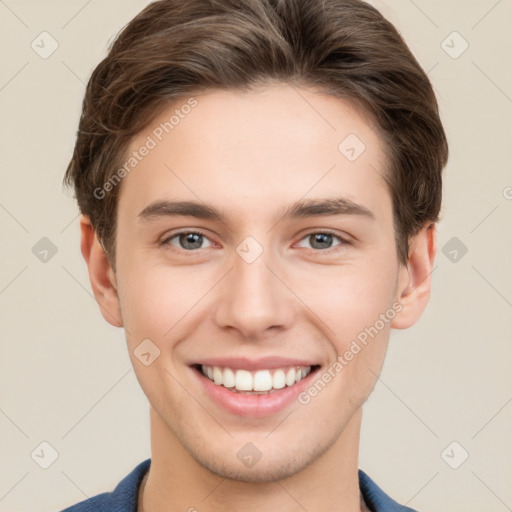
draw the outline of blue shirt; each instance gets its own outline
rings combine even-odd
[[[142,480],[150,465],[151,459],[147,459],[135,467],[116,487],[113,492],[106,492],[90,498],[65,509],[60,512],[137,512],[137,500],[139,488]],[[368,507],[372,512],[415,512],[413,509],[400,505],[380,489],[371,478],[359,469],[359,483],[361,492]]]

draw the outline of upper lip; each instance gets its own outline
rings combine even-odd
[[[319,364],[318,362],[302,359],[273,356],[269,356],[256,359],[251,359],[242,357],[216,358],[205,358],[193,363],[193,365],[202,365],[223,367],[227,367],[235,369],[258,370],[263,369],[272,369],[290,367],[294,366],[299,367],[315,366]]]

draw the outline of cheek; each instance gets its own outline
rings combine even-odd
[[[140,265],[126,272],[128,278],[123,280],[124,285],[120,292],[121,306],[126,329],[132,336],[162,340],[175,336],[175,330],[179,328],[181,320],[192,310],[199,300],[208,290],[209,281],[191,270],[184,267],[173,268],[161,266],[155,266],[151,267]]]
[[[395,294],[398,271],[394,264],[386,266],[382,265],[372,265],[359,262],[345,265],[327,267],[315,274],[304,272],[294,278],[298,296],[303,297],[304,301],[325,324],[325,329],[332,333],[327,337],[335,339],[340,348],[364,329],[371,326],[392,307]],[[380,330],[384,330],[379,322]]]
[[[342,313],[337,324],[336,349],[340,364],[343,365],[344,381],[358,382],[358,386],[353,386],[354,402],[364,401],[373,388],[384,361],[388,344],[392,321],[396,313],[393,305],[397,274],[391,266],[386,269],[376,265],[373,270],[369,267],[363,275],[355,273],[349,281],[347,278],[345,291],[339,301],[339,308]]]
[[[374,387],[385,358],[392,321],[396,313],[393,306],[398,268],[392,264],[386,265],[378,262],[391,261],[383,256],[382,260],[373,260],[374,264],[360,262],[345,266],[333,267],[314,288],[311,281],[307,287],[310,291],[304,302],[311,306],[324,325],[323,330],[332,347],[330,371],[326,369],[325,379],[331,379],[334,384],[331,388],[332,399],[338,403],[350,403],[355,407],[363,403]],[[306,286],[301,291],[306,295]]]

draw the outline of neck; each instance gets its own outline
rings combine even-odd
[[[333,445],[308,466],[290,477],[277,481],[261,483],[247,482],[227,479],[213,473],[198,464],[184,448],[156,411],[150,408],[151,432],[151,465],[138,499],[143,503],[143,508],[139,505],[140,512],[153,512],[157,510],[178,510],[208,512],[218,511],[233,512],[242,509],[248,512],[277,509],[281,512],[302,512],[307,509],[321,512],[358,512],[366,509],[360,495],[358,476],[358,456],[361,410],[357,411]]]

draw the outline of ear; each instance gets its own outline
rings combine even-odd
[[[409,255],[407,265],[401,267],[398,282],[397,296],[395,298],[396,303],[400,303],[402,308],[391,322],[391,328],[402,329],[410,327],[416,323],[424,311],[429,300],[431,288],[431,275],[437,248],[437,236],[435,224],[426,224],[421,231],[409,241]]]
[[[81,239],[81,252],[87,264],[90,281],[94,295],[104,318],[112,325],[116,327],[121,327],[123,326],[115,276],[106,253],[103,247],[99,241],[96,233],[88,217],[82,215],[80,219]]]

